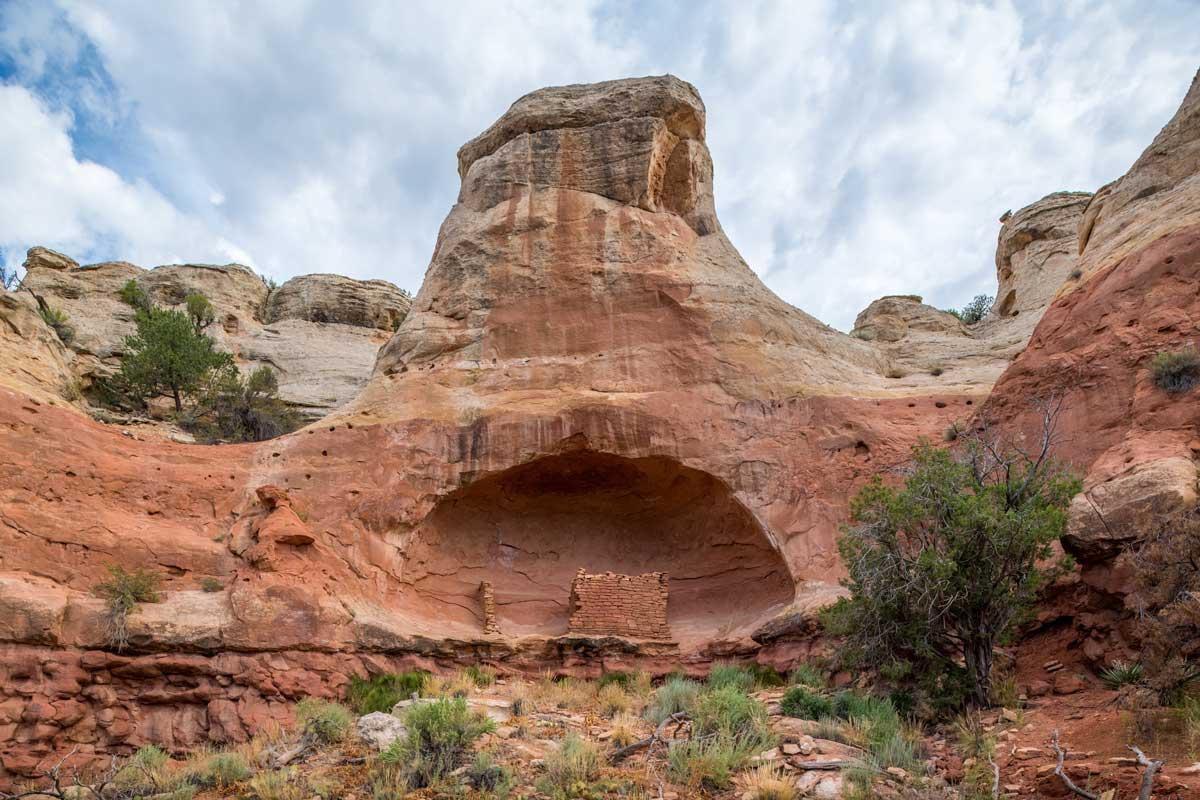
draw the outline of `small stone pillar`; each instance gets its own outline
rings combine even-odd
[[[495,603],[493,588],[490,581],[482,581],[479,588],[484,622],[484,634],[498,634],[500,631],[496,620]]]

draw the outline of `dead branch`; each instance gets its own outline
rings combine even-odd
[[[315,747],[316,742],[315,739],[305,735],[299,741],[296,745],[280,752],[273,757],[273,768],[278,769],[286,766],[307,756]]]
[[[672,722],[676,723],[675,734],[678,732],[683,723],[690,720],[690,716],[685,712],[676,712],[663,720],[657,727],[652,735],[613,752],[609,757],[610,764],[617,764],[640,750],[651,747],[654,743],[667,741],[664,734],[668,725]]]
[[[839,770],[856,762],[844,759],[835,759],[833,760],[824,760],[802,761],[791,762],[794,767],[803,770]]]
[[[1066,753],[1059,745],[1059,731],[1055,729],[1051,738],[1051,743],[1057,757],[1057,764],[1054,772],[1062,781],[1068,790],[1079,796],[1092,800],[1099,800],[1099,796],[1076,786],[1064,771],[1064,761]]]
[[[63,768],[68,760],[78,752],[77,746],[64,755],[51,767],[45,771],[44,776],[50,783],[49,788],[25,790],[17,793],[0,792],[0,800],[19,800],[23,798],[49,798],[53,800],[100,800],[110,795],[109,788],[121,766],[116,759],[111,759],[108,771],[89,786],[81,783],[77,770],[72,770],[68,785],[64,786]]]
[[[1155,775],[1165,762],[1165,760],[1150,760],[1137,746],[1130,745],[1126,748],[1134,753],[1139,763],[1144,769],[1142,782],[1137,800],[1150,800]]]
[[[998,765],[994,759],[989,759],[989,763],[992,769],[993,775],[993,780],[991,796],[992,796],[993,800],[998,800],[1000,793],[1000,770]]]

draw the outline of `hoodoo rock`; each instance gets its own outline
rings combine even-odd
[[[703,104],[693,86],[669,76],[544,89],[526,96],[459,153],[460,196],[442,225],[423,285],[410,306],[388,288],[308,275],[275,291],[239,266],[142,269],[119,263],[80,267],[31,251],[28,285],[70,314],[80,331],[72,352],[59,344],[24,299],[0,294],[0,488],[0,702],[35,702],[48,711],[39,723],[0,722],[0,782],[29,774],[43,755],[80,746],[97,755],[155,741],[182,750],[208,738],[240,741],[303,695],[338,695],[352,675],[481,659],[513,670],[668,668],[742,655],[785,667],[806,649],[816,611],[841,595],[836,538],[856,488],[905,462],[912,444],[979,415],[1018,433],[1033,424],[1029,399],[1057,392],[1067,397],[1068,453],[1084,474],[1097,508],[1135,524],[1147,510],[1187,501],[1197,406],[1153,387],[1146,364],[1155,352],[1196,339],[1200,233],[1185,212],[1162,220],[1144,198],[1097,215],[1083,258],[1121,230],[1144,245],[1080,269],[1072,233],[1088,196],[1058,193],[1012,215],[1001,230],[997,259],[1001,301],[994,314],[970,328],[913,298],[884,298],[861,314],[853,337],[837,332],[774,296],[743,261],[716,219]],[[157,302],[175,305],[194,287],[217,306],[216,336],[245,363],[272,362],[293,401],[324,417],[299,431],[264,443],[210,447],[143,439],[90,419],[55,395],[64,368],[109,369],[132,316],[115,294],[129,277],[143,281]],[[159,602],[140,604],[127,619],[129,649],[119,653],[107,637],[105,602],[92,592],[111,565],[152,570],[163,578]],[[1138,160],[1175,211],[1190,207],[1196,169],[1185,175],[1198,117],[1182,109],[1160,145],[1185,151]],[[614,604],[625,614],[654,613],[649,629],[613,613],[571,626],[571,590],[581,573],[607,593],[637,588]],[[1153,462],[1166,462],[1175,489],[1156,493],[1136,471]],[[1096,525],[1082,517],[1071,524],[1083,550]]]

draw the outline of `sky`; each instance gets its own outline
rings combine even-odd
[[[368,0],[291,2],[0,0],[0,262],[15,268],[30,245],[50,246],[85,263],[118,259],[143,264],[241,262],[276,280],[316,271],[389,280],[415,293],[426,270],[440,224],[459,191],[455,150],[494,121],[518,96],[542,86],[671,72],[695,84],[706,102],[718,214],[729,237],[764,282],[785,300],[846,331],[859,311],[882,294],[915,293],[943,308],[995,290],[994,251],[1000,216],[1058,190],[1094,190],[1123,173],[1177,108],[1200,62],[1200,0],[1015,2],[754,0],[668,3],[627,0],[555,2]]]

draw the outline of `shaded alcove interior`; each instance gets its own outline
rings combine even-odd
[[[537,459],[476,481],[442,499],[420,525],[408,549],[404,576],[411,602],[425,613],[457,630],[482,628],[478,590],[481,580],[493,583],[499,627],[507,635],[558,635],[567,631],[570,583],[578,570],[632,574],[660,571],[670,574],[668,614],[673,638],[681,642],[719,637],[757,620],[792,601],[794,588],[788,569],[754,517],[718,478],[665,457],[632,459],[585,450]]]

